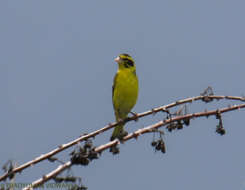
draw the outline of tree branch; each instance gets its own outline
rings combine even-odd
[[[202,117],[207,117],[212,115],[216,116],[226,112],[237,110],[244,108],[245,108],[245,104],[241,104],[239,105],[230,106],[220,109],[218,109],[209,111],[199,112],[191,114],[182,115],[163,120],[156,123],[135,131],[135,132],[129,134],[122,139],[122,142],[125,142],[133,138],[137,138],[141,135],[146,133],[150,133],[161,127],[177,121],[181,121],[185,119],[192,119]],[[41,178],[35,181],[29,186],[25,188],[22,189],[25,190],[30,190],[43,184],[56,176],[66,169],[72,166],[72,163],[73,162],[69,161],[64,164],[57,167],[58,168],[45,175]],[[93,150],[97,153],[101,153],[105,150],[112,147],[118,145],[116,144],[120,144],[120,140],[115,140],[107,143],[103,145],[101,145]],[[177,104],[176,102],[175,105]],[[157,108],[158,109],[161,107]],[[162,109],[164,108],[163,106]]]
[[[137,114],[133,115],[132,117],[128,117],[124,120],[123,121],[110,123],[102,128],[100,129],[85,135],[83,135],[76,139],[65,144],[59,145],[58,147],[51,151],[45,154],[40,155],[40,156],[17,167],[5,173],[1,176],[0,177],[0,181],[6,180],[8,177],[25,169],[38,163],[42,161],[50,158],[58,153],[75,145],[78,143],[88,139],[92,137],[94,137],[112,128],[113,128],[119,124],[128,122],[133,120],[137,120],[142,117],[157,113],[157,112],[166,111],[170,108],[183,104],[201,100],[205,102],[208,102],[204,100],[207,99],[210,101],[215,100],[213,99],[219,100],[223,99],[241,101],[245,101],[245,97],[234,96],[214,95],[200,95],[202,96],[198,96],[184,99],[162,106]]]

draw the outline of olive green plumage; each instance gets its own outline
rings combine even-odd
[[[129,113],[136,103],[138,95],[138,79],[136,73],[136,69],[135,64],[133,59],[130,55],[126,54],[120,54],[115,60],[118,64],[118,69],[114,79],[112,94],[112,99],[116,120],[117,121],[125,119]],[[116,126],[112,134],[111,139],[112,141],[116,138],[120,139],[127,134],[123,129],[124,124],[119,124],[121,125]]]

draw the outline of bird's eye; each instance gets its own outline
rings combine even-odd
[[[134,62],[131,60],[127,59],[125,60],[126,64],[130,67],[133,67],[134,66]]]

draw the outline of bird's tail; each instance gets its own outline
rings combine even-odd
[[[123,128],[124,124],[119,124],[119,125],[115,127],[111,137],[110,140],[112,141],[116,139],[116,138],[120,139],[123,132]]]

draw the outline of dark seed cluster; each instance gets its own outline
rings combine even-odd
[[[72,164],[88,165],[90,161],[95,160],[93,159],[98,159],[98,153],[93,150],[95,150],[95,146],[94,148],[92,141],[88,139],[88,140],[85,141],[84,146],[79,146],[77,149],[70,153],[71,157],[71,160]]]
[[[154,147],[155,152],[156,151],[161,151],[162,153],[166,153],[166,149],[164,141],[162,137],[164,134],[164,132],[160,130],[155,130],[153,134],[153,141],[151,142],[151,146]],[[155,137],[155,134],[158,133],[159,135],[159,137],[156,141]]]
[[[220,113],[219,114],[219,110],[218,112],[217,110],[216,119],[220,120],[219,121],[218,125],[216,125],[216,132],[221,135],[221,136],[225,134],[226,132],[223,126],[222,117]]]
[[[177,129],[178,130],[183,129],[183,127],[184,125],[189,126],[190,124],[190,118],[185,118],[185,119],[174,122],[172,122],[166,126],[166,127],[169,132],[173,132],[172,131]]]
[[[152,145],[155,149],[155,151],[161,151],[162,153],[166,153],[166,149],[165,144],[163,140],[164,139],[158,139],[160,140],[152,141],[151,143],[151,147]]]

